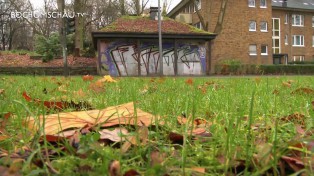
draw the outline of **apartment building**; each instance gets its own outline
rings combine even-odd
[[[236,59],[245,64],[285,64],[291,61],[308,61],[313,60],[314,50],[314,0],[229,0],[226,7],[221,31],[212,43],[212,67],[211,71],[213,72],[214,66],[224,60]],[[196,12],[196,7],[204,19],[205,23],[208,23],[208,31],[215,31],[221,7],[222,0],[196,0],[196,6],[192,2],[192,0],[183,0],[167,15],[177,20],[183,22],[193,25],[199,28],[204,29]]]
[[[273,34],[272,36],[273,44],[273,52],[275,60],[274,59],[275,63],[284,63],[296,61],[314,61],[314,0],[295,0],[281,1],[273,0],[272,3]],[[281,59],[277,59],[282,55]]]

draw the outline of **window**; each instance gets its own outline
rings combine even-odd
[[[261,55],[268,55],[268,46],[266,45],[261,45]]]
[[[273,25],[273,30],[272,28],[273,33],[272,38],[272,42],[273,54],[279,54],[281,51],[281,44],[280,46],[281,41],[279,40],[281,40],[280,33],[280,19],[278,18],[274,18],[272,19]]]
[[[304,36],[302,35],[293,35],[292,40],[292,45],[295,46],[304,46]]]
[[[261,31],[263,32],[267,32],[268,28],[267,30],[267,22],[263,21],[261,23]]]
[[[288,45],[288,35],[285,35],[285,45]]]
[[[312,18],[312,27],[314,27],[314,15]]]
[[[199,22],[194,25],[196,28],[203,29],[202,24]]]
[[[288,24],[289,20],[289,15],[287,14],[285,14],[285,24]]]
[[[299,61],[304,61],[304,56],[293,56],[293,60],[294,62]]]
[[[304,26],[304,16],[303,15],[299,15],[293,14],[292,17],[292,26]]]
[[[249,31],[256,31],[256,21],[250,21],[249,24]]]
[[[266,2],[266,0],[260,0],[260,7],[262,8],[266,8],[267,7]]]
[[[194,12],[196,12],[195,6],[196,8],[197,6],[197,10],[200,10],[201,8],[201,0],[195,0],[196,5],[195,3],[193,10],[194,8]]]
[[[251,7],[255,7],[255,0],[248,0],[248,6]]]
[[[257,55],[257,46],[255,45],[249,45],[249,55]]]

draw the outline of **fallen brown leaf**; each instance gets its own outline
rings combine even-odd
[[[61,110],[69,108],[72,108],[78,111],[84,109],[86,110],[93,109],[91,105],[87,102],[82,102],[76,103],[72,101],[71,102],[63,101],[42,101],[38,99],[34,99],[29,96],[26,92],[22,92],[24,93],[22,94],[25,100],[29,102],[33,102],[37,104],[41,104],[42,103],[46,108],[51,109],[57,110]]]
[[[305,133],[305,130],[299,125],[294,126],[296,127],[296,132],[300,135],[302,136],[305,135],[306,131]]]
[[[255,163],[256,161],[257,165],[261,167],[266,166],[271,162],[271,160],[273,157],[271,151],[272,153],[272,145],[268,143],[263,143],[265,144],[258,145],[257,148],[257,154],[254,155]]]
[[[94,83],[92,83],[89,85],[89,89],[97,93],[101,93],[105,91],[104,83],[102,82],[98,82],[98,81]]]
[[[2,95],[6,92],[5,91],[4,89],[0,89],[0,95]]]
[[[310,88],[309,88],[301,87],[303,88],[299,88],[291,92],[292,96],[293,94],[304,95],[314,95],[314,90]]]
[[[123,176],[140,176],[140,175],[136,170],[130,169],[132,170],[127,171]]]
[[[4,135],[0,135],[0,142],[1,142],[5,140],[11,138],[8,136]]]
[[[294,172],[297,172],[305,168],[304,164],[300,158],[294,157],[282,156],[281,159],[289,165]]]
[[[44,125],[46,135],[53,135],[70,128],[82,128],[87,125],[92,126],[100,125],[102,127],[109,127],[118,125],[122,124],[126,125],[149,126],[156,123],[159,118],[149,113],[145,112],[140,109],[136,109],[136,113],[135,115],[134,104],[132,103],[128,103],[120,105],[109,107],[102,110],[79,111],[77,112],[66,112],[57,114],[45,115],[45,124],[44,124],[43,116],[40,116],[38,122],[37,118],[30,117],[26,119],[30,119],[24,123],[31,131],[36,131],[40,128],[36,124]],[[162,124],[161,122],[158,123]]]
[[[85,75],[82,77],[83,81],[90,81],[94,80],[94,77],[90,75]]]
[[[287,82],[282,82],[282,86],[285,87],[291,88],[291,83]]]
[[[79,91],[74,91],[74,95],[79,96],[77,97],[81,97],[81,98],[86,96],[85,92],[81,89],[77,90]]]
[[[201,124],[206,125],[210,125],[208,126],[212,125],[212,123],[200,118],[195,118],[193,122],[194,125],[198,126],[199,125],[203,125]],[[184,117],[178,116],[177,119],[178,123],[182,125],[188,123],[189,119]]]
[[[151,162],[150,165],[152,166],[161,165],[165,159],[166,157],[166,153],[162,153],[158,151],[153,151],[150,155]]]
[[[303,126],[305,125],[305,115],[297,112],[296,113],[288,115],[289,116],[285,116],[279,119],[282,121],[285,122],[292,122],[296,124],[299,124]]]
[[[112,130],[104,129],[98,132],[101,134],[100,139],[108,139],[114,142],[120,142],[125,141],[125,137],[124,136],[128,134],[128,130],[124,128],[115,128],[115,129],[111,131]]]
[[[108,75],[104,76],[101,80],[100,78],[97,82],[102,82],[113,83],[117,82],[117,81],[113,79],[110,75]]]
[[[146,126],[143,126],[139,128],[136,133],[136,136],[130,136],[126,138],[126,142],[122,145],[121,149],[121,153],[123,153],[127,152],[132,145],[145,145],[147,143],[149,130],[148,129]]]
[[[206,173],[205,170],[205,168],[201,167],[193,167],[189,169],[192,170],[192,171],[204,174]]]
[[[275,89],[272,93],[272,94],[277,95],[280,93],[278,89]]]
[[[170,132],[168,136],[169,140],[174,144],[178,144],[182,145],[184,140],[184,139],[183,135],[172,132]]]
[[[121,176],[120,170],[121,170],[120,162],[116,160],[115,160],[111,162],[109,166],[109,176]]]
[[[254,79],[256,84],[260,84],[261,80],[261,78],[259,77],[255,77]]]
[[[188,79],[184,82],[188,85],[193,85],[193,79],[191,78]]]

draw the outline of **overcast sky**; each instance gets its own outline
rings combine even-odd
[[[36,9],[41,8],[42,8],[44,3],[43,4],[44,0],[30,0],[33,5],[34,5]],[[169,0],[170,3],[171,1],[171,7],[170,5],[169,11],[181,1],[182,0]],[[157,8],[158,4],[158,0],[150,0],[150,6],[156,6]],[[161,0],[161,5],[163,1],[164,0]]]

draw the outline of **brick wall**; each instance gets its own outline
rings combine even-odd
[[[289,55],[288,56],[289,61],[293,61],[293,56],[301,55],[305,56],[305,61],[313,61],[314,49],[312,41],[312,37],[314,36],[314,27],[312,27],[312,17],[314,16],[314,12],[300,11],[292,11],[280,9],[273,9],[273,17],[276,18],[280,18],[281,34],[281,52]],[[304,15],[304,25],[305,26],[301,27],[292,26],[292,14],[297,14]],[[294,35],[304,35],[304,47],[298,47],[292,46],[292,36]],[[289,23],[285,24],[285,15],[288,14],[289,18],[288,22]],[[288,45],[286,45],[284,39],[286,34],[288,37]]]
[[[249,64],[272,64],[272,15],[271,0],[267,0],[267,8],[260,8],[259,1],[256,1],[256,7],[248,7],[248,0],[229,0],[228,3],[223,24],[223,29],[221,32],[212,43],[212,66],[211,70],[213,71],[216,64],[223,60],[234,59],[241,60],[242,63]],[[218,18],[221,4],[221,0],[213,0],[210,5],[210,1],[202,0],[201,14],[203,15],[205,21],[209,23],[209,31],[214,31]],[[249,56],[249,44],[253,44],[257,46],[257,56]],[[268,25],[268,32],[260,32],[260,21],[266,21]],[[249,32],[249,23],[250,19],[256,21],[256,32]],[[268,45],[268,56],[261,56],[261,45]],[[196,13],[193,13],[193,24],[199,22],[199,20]],[[181,12],[184,8],[177,12]]]

